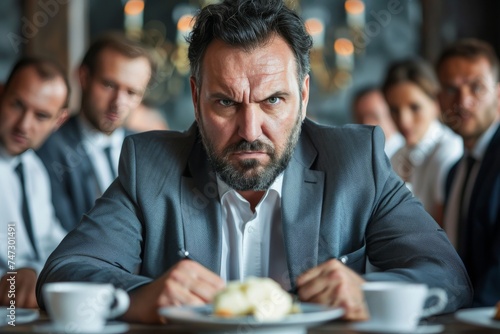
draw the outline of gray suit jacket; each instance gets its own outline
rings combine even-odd
[[[51,135],[41,148],[37,152],[47,169],[50,177],[52,190],[52,200],[56,215],[59,220],[65,229],[69,231],[73,229],[80,221],[83,215],[93,207],[96,199],[101,195],[101,191],[98,186],[95,170],[85,149],[78,116],[73,116],[57,131]],[[132,134],[131,130],[125,129],[125,136]]]
[[[384,136],[379,128],[365,126],[325,127],[306,120],[303,125],[300,139],[284,176],[282,198],[282,222],[289,277],[292,284],[302,272],[331,258],[342,258],[344,263],[368,280],[398,280],[422,282],[434,287],[443,287],[448,293],[450,301],[446,312],[471,303],[472,291],[464,266],[444,233],[426,212],[392,170],[384,152]],[[158,277],[181,259],[179,249],[187,249],[196,260],[217,274],[220,269],[221,239],[221,212],[216,181],[199,138],[197,128],[195,124],[187,133],[153,132],[130,136],[125,141],[121,156],[119,176],[74,231],[68,235],[48,260],[38,282],[37,293],[39,304],[43,305],[41,287],[44,283],[54,281],[88,281],[109,282],[127,290],[132,290]],[[382,271],[366,273],[365,264],[367,259]]]

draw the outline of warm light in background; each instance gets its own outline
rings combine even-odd
[[[183,16],[179,18],[177,25],[177,29],[182,32],[184,32],[191,31],[194,25],[193,15],[183,15]]]
[[[363,29],[365,22],[365,5],[363,1],[359,0],[347,0],[345,3],[346,17],[347,25],[354,29]]]
[[[345,3],[345,9],[347,13],[356,15],[361,13],[364,12],[365,8],[363,1],[359,0],[347,0]]]
[[[177,24],[177,38],[176,40],[178,45],[186,46],[187,45],[186,40],[193,28],[195,21],[193,15],[189,14],[184,14],[186,15],[181,16],[178,21]]]
[[[334,51],[338,54],[344,56],[348,56],[353,54],[354,52],[354,48],[353,43],[348,39],[344,38],[340,38],[335,41],[334,46]]]
[[[334,45],[334,49],[336,56],[336,64],[338,69],[349,71],[353,70],[354,66],[354,45],[349,39],[345,38],[340,38],[335,41]]]
[[[307,32],[311,35],[316,35],[321,33],[322,31],[323,33],[324,27],[323,22],[318,19],[314,18],[310,18],[305,21],[305,25]]]
[[[310,18],[305,21],[305,26],[307,31],[312,38],[313,42],[313,48],[323,48],[324,46],[325,34],[325,27],[323,21],[317,18]]]
[[[124,8],[124,11],[126,15],[137,15],[143,12],[144,8],[144,1],[142,0],[129,0],[126,4]]]

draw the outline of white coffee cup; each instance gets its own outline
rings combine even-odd
[[[420,318],[425,317],[440,312],[446,307],[448,299],[445,290],[438,288],[433,288],[429,289],[426,284],[420,284],[400,282],[366,282],[362,287],[370,316],[370,320],[362,326],[395,331],[411,331],[416,329]],[[424,309],[425,302],[432,297],[436,301],[433,305]]]
[[[54,329],[58,331],[67,332],[100,332],[104,327],[107,319],[113,318],[123,314],[127,311],[129,304],[129,296],[124,290],[115,288],[112,284],[91,283],[81,282],[60,282],[56,283],[48,283],[43,286],[43,296],[48,313],[54,324]]]

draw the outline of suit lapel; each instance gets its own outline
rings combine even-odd
[[[500,147],[500,128],[499,126],[490,142],[484,155],[484,159],[481,164],[473,190],[471,197],[470,208],[468,212],[468,220],[470,221],[477,213],[475,209],[479,204],[488,202],[492,199],[488,198],[484,199],[481,195],[484,194],[490,194],[490,191],[485,191],[485,189],[493,186],[493,180],[491,180],[491,176],[496,174],[494,171],[492,174],[492,169],[496,169],[500,164],[499,162],[498,147]]]
[[[295,150],[294,155],[285,172],[283,186],[282,211],[282,219],[283,231],[290,281],[293,287],[298,275],[317,265],[318,261],[319,234],[324,184],[324,172],[309,169],[317,155],[317,151],[304,133],[304,127],[303,132]]]
[[[195,144],[188,161],[188,171],[181,181],[181,195],[182,225],[183,236],[180,241],[184,240],[184,245],[180,248],[188,251],[190,257],[216,273],[220,273],[221,235],[221,210],[218,198],[219,198],[217,185],[215,175],[210,168],[208,160],[200,142],[198,140]]]
[[[67,133],[66,135],[71,146],[80,157],[81,161],[79,168],[81,169],[81,173],[75,174],[75,177],[80,178],[80,180],[75,180],[76,184],[80,182],[83,188],[84,204],[81,211],[87,211],[87,208],[93,207],[95,200],[102,195],[95,171],[85,148],[81,125],[80,126],[78,116],[73,116],[68,122]]]

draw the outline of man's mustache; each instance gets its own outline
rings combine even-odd
[[[233,144],[229,146],[224,150],[224,154],[228,154],[231,153],[244,151],[245,152],[253,152],[251,151],[265,152],[271,155],[275,153],[274,147],[268,144],[258,140],[251,142],[245,140],[241,140],[240,142]]]

